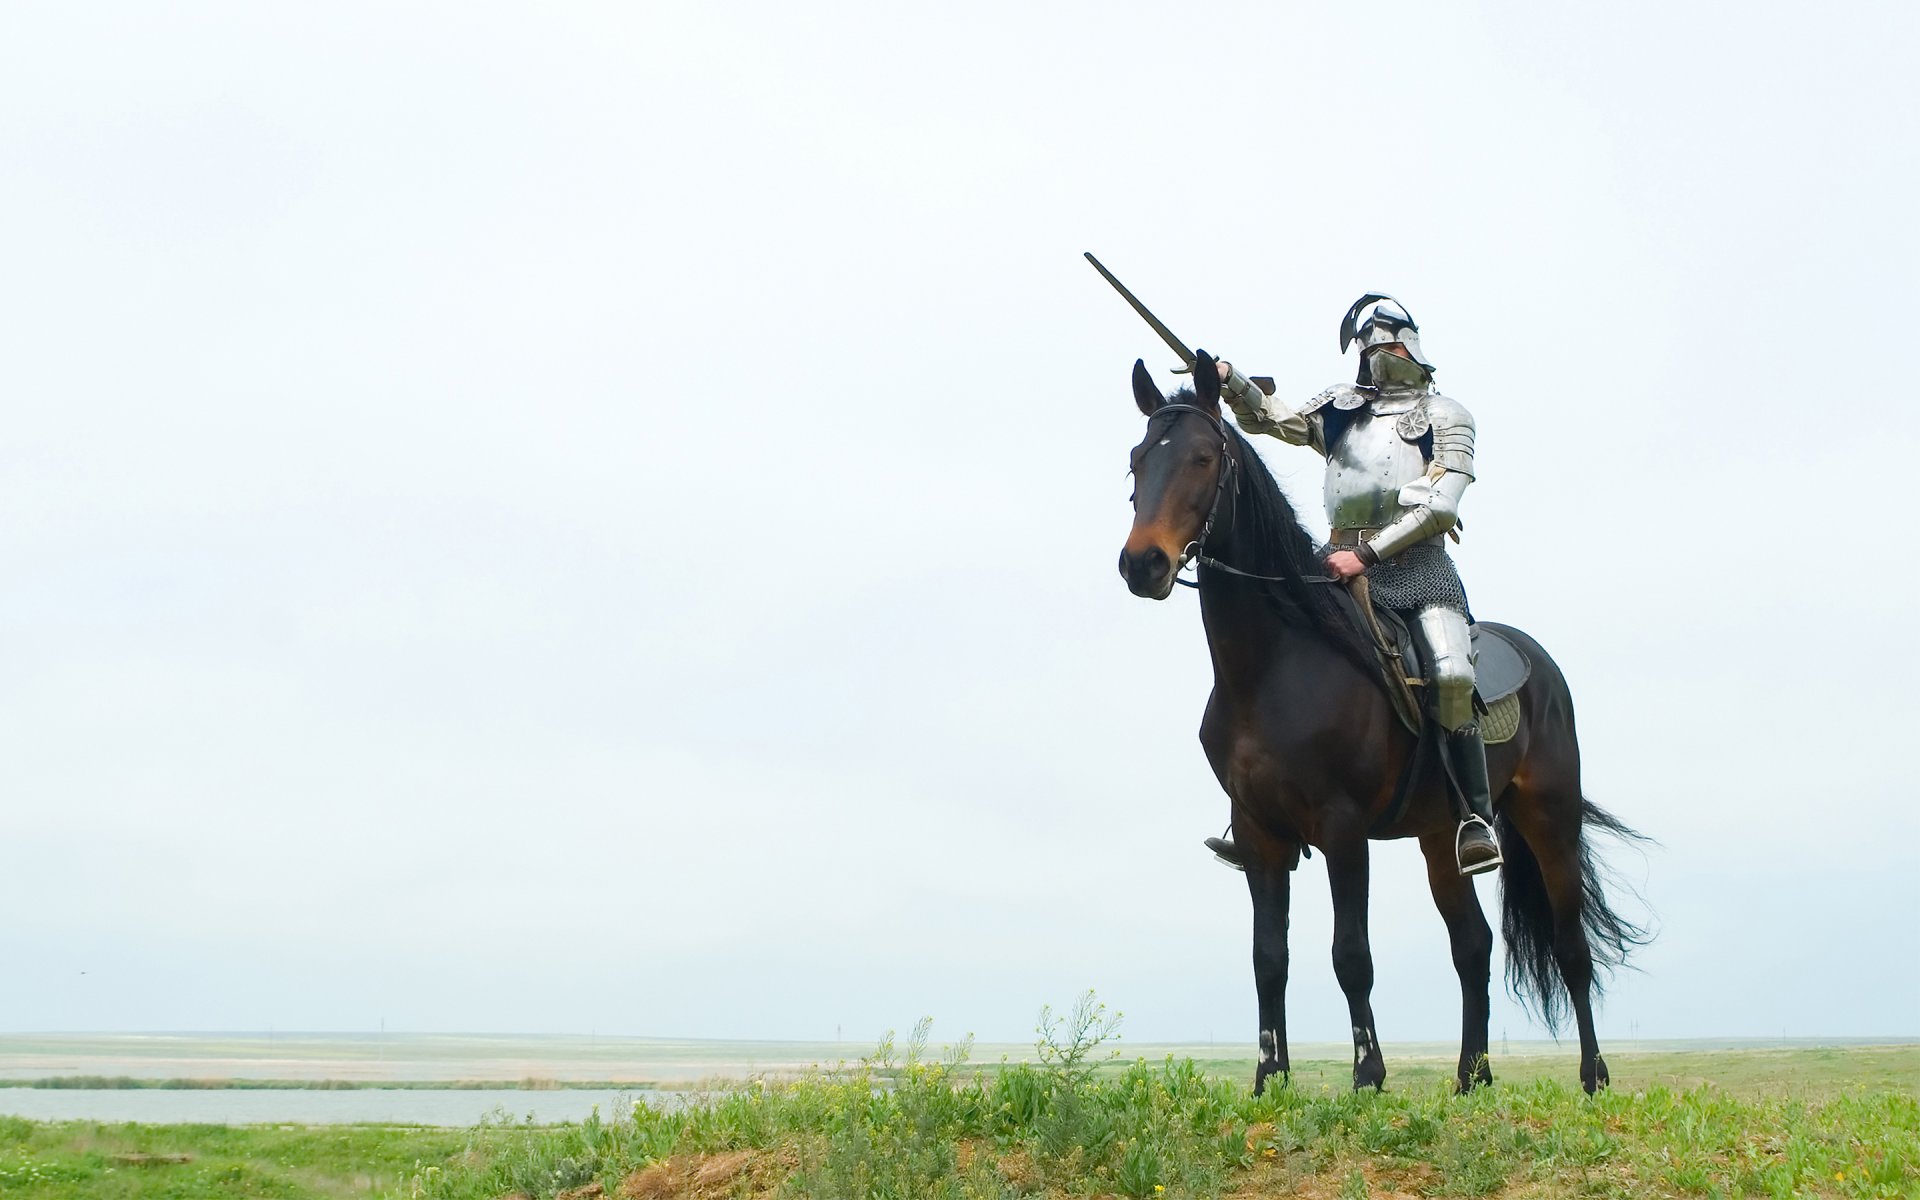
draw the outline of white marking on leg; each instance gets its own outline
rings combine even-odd
[[[1260,1056],[1262,1063],[1270,1063],[1277,1062],[1278,1056],[1278,1041],[1277,1030],[1264,1029],[1259,1032]]]

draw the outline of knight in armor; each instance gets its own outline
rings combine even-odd
[[[1374,603],[1399,612],[1418,628],[1428,649],[1436,718],[1446,732],[1446,748],[1469,809],[1460,822],[1455,850],[1462,875],[1496,868],[1503,861],[1493,829],[1485,751],[1474,707],[1474,670],[1466,593],[1446,547],[1447,534],[1456,528],[1461,497],[1474,478],[1475,423],[1465,407],[1432,389],[1433,366],[1421,350],[1417,326],[1403,305],[1389,295],[1369,292],[1353,304],[1340,325],[1341,352],[1358,345],[1360,358],[1355,384],[1330,387],[1296,409],[1264,393],[1230,363],[1221,362],[1222,391],[1243,430],[1311,447],[1328,460],[1324,494],[1331,535],[1324,553],[1329,572],[1343,579],[1365,574]],[[1232,842],[1208,838],[1207,845],[1229,865],[1239,866]]]

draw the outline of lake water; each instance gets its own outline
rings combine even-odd
[[[622,1116],[637,1099],[656,1104],[675,1102],[681,1093],[648,1091],[629,1093],[593,1089],[507,1090],[350,1089],[332,1090],[268,1089],[56,1089],[0,1088],[0,1114],[43,1120],[86,1120],[108,1122],[251,1124],[339,1124],[370,1123],[465,1127],[503,1111],[516,1123],[531,1114],[536,1123],[580,1122],[597,1107],[602,1117]]]

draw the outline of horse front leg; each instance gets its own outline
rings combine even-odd
[[[1364,830],[1357,827],[1346,836],[1331,840],[1325,848],[1331,890],[1334,922],[1332,958],[1336,976],[1348,1002],[1354,1047],[1353,1087],[1358,1091],[1368,1086],[1381,1089],[1386,1073],[1370,1003],[1373,969],[1368,931],[1369,849]]]
[[[1450,830],[1420,838],[1420,844],[1427,863],[1430,892],[1448,930],[1453,960],[1460,983],[1462,998],[1462,1030],[1460,1055],[1456,1072],[1456,1091],[1463,1093],[1478,1085],[1493,1082],[1488,1057],[1489,996],[1492,932],[1479,903],[1472,878],[1458,874],[1454,837]]]
[[[1291,872],[1283,865],[1248,862],[1246,876],[1253,907],[1253,963],[1258,1005],[1260,1058],[1253,1084],[1254,1095],[1262,1094],[1268,1079],[1277,1074],[1286,1084],[1290,1070],[1285,1017],[1285,993],[1288,979]]]

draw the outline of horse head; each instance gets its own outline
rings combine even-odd
[[[1136,404],[1148,419],[1145,437],[1130,453],[1135,520],[1119,558],[1119,571],[1134,595],[1162,600],[1172,592],[1180,568],[1199,551],[1216,514],[1231,465],[1219,402],[1220,384],[1214,359],[1199,351],[1193,373],[1196,390],[1164,398],[1140,359],[1133,366],[1132,383]]]

